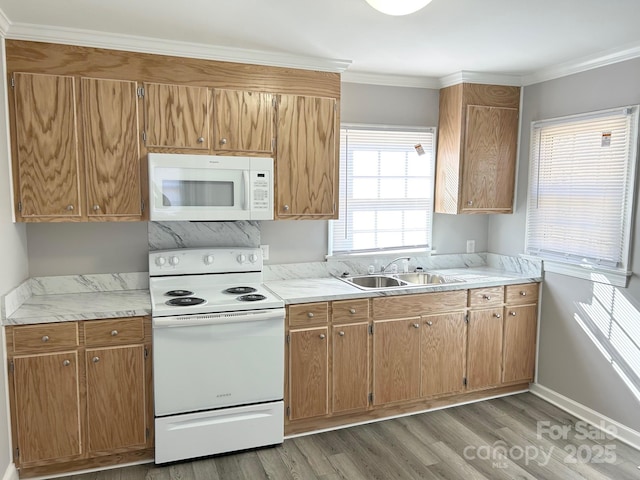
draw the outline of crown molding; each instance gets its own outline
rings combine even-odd
[[[4,38],[6,37],[9,30],[12,24],[11,22],[2,9],[0,7],[0,36]]]
[[[400,87],[421,88],[440,89],[440,83],[439,79],[431,77],[405,76],[352,71],[347,71],[341,74],[341,81],[344,83],[351,83]]]
[[[465,71],[461,71],[440,78],[440,88],[443,88],[461,83],[473,83],[495,85],[520,86],[522,85],[522,77],[517,75],[497,74],[479,72]]]
[[[338,73],[343,72],[351,64],[351,60],[332,59],[294,55],[286,53],[226,47],[137,36],[70,28],[19,23],[12,24],[7,20],[10,26],[5,36],[9,39],[55,43],[118,50],[221,61],[310,70]]]
[[[640,43],[633,43],[620,48],[613,49],[580,59],[561,64],[548,68],[542,69],[522,77],[523,86],[531,85],[587,71],[640,57]]]

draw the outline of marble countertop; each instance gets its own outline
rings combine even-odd
[[[17,325],[114,318],[150,315],[151,311],[150,295],[148,290],[122,290],[120,291],[111,291],[34,295],[29,298],[14,312],[2,321],[4,325]]]
[[[513,284],[539,282],[542,277],[534,277],[519,273],[515,273],[487,267],[475,267],[471,268],[465,268],[430,270],[430,273],[437,273],[458,278],[465,281],[458,283],[431,285],[406,288],[393,288],[375,291],[369,290],[363,290],[336,278],[302,278],[267,281],[265,285],[288,304],[316,302],[356,298],[413,294],[507,285]]]

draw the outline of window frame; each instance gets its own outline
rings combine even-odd
[[[434,206],[435,202],[435,177],[437,127],[389,125],[351,123],[342,123],[339,128],[339,134],[342,138],[343,129],[375,131],[419,132],[432,135],[432,159],[429,176],[432,180],[431,187],[430,224],[427,225],[428,231],[427,247],[421,247],[410,246],[367,249],[368,250],[334,251],[334,223],[339,220],[329,220],[328,225],[328,250],[327,259],[336,259],[351,258],[355,256],[363,257],[385,255],[410,252],[427,254],[432,251]],[[344,146],[340,145],[339,168],[340,175],[338,192],[339,200],[339,213],[344,204],[342,194],[343,171],[345,168],[342,163],[342,150]],[[344,173],[346,182],[346,171]]]

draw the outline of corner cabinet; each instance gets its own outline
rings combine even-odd
[[[439,127],[436,169],[435,212],[456,214],[463,213],[512,213],[513,209],[519,117],[520,87],[515,87],[464,83],[441,89],[440,94]]]
[[[338,214],[337,206],[338,156],[337,143],[340,137],[336,134],[338,112],[336,99],[295,95],[277,95],[277,144],[276,170],[275,219],[336,219]]]
[[[44,475],[152,458],[153,437],[152,427],[153,413],[151,387],[150,320],[146,317],[129,318],[16,326],[7,327],[7,353],[9,365],[9,392],[14,452],[14,460],[22,476]]]
[[[107,220],[142,220],[142,205],[137,96],[137,86],[135,82],[24,73],[15,73],[12,77],[13,100],[10,104],[14,142],[13,148],[14,190],[17,221],[27,222]]]

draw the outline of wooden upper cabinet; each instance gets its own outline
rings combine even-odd
[[[210,90],[205,87],[151,83],[144,83],[146,146],[173,149],[189,149],[208,150],[210,142]]]
[[[472,84],[459,84],[440,90],[440,110],[436,173],[435,211],[441,213],[512,213],[513,208],[519,113],[520,87]]]
[[[124,216],[141,217],[141,185],[137,96],[137,82],[83,78],[81,82],[81,93],[84,124],[84,138],[87,202],[87,213],[89,217],[112,216]]]
[[[220,152],[231,151],[272,154],[274,147],[274,96],[270,93],[265,93],[237,90],[215,89],[213,96],[213,149]]]
[[[79,164],[75,91],[75,82],[73,77],[22,73],[14,73],[13,78],[14,107],[15,115],[14,183],[16,193],[16,218],[23,221],[51,221],[77,218],[82,215],[80,201]]]
[[[277,105],[277,145],[275,211],[276,218],[283,219],[292,218],[305,219],[337,219],[337,167],[336,130],[337,104],[336,99],[305,96],[287,95],[279,95]]]

